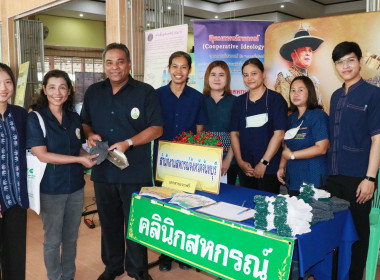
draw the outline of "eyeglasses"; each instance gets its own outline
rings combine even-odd
[[[348,64],[346,65],[352,66],[357,59],[354,57],[349,57],[345,59],[342,59],[335,61],[335,65],[338,66],[344,66],[346,62]]]

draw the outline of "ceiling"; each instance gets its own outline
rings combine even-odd
[[[184,0],[184,6],[185,21],[189,21],[192,19],[215,19],[217,15],[217,19],[245,19],[283,21],[295,19],[311,18],[343,14],[366,12],[366,0]],[[43,12],[45,14],[70,17],[105,21],[105,0],[74,0],[67,3]],[[78,16],[82,13],[83,17]]]

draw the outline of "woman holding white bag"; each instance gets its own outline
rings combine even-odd
[[[46,131],[46,137],[44,137],[37,114],[33,113],[29,114],[27,126],[27,145],[40,161],[48,163],[40,185],[41,214],[44,231],[44,258],[49,280],[56,280],[61,279],[65,280],[74,279],[75,271],[76,246],[83,205],[84,185],[83,166],[90,168],[97,162],[93,159],[98,155],[89,156],[81,147],[84,138],[79,115],[73,111],[74,92],[70,78],[66,72],[59,70],[51,70],[44,76],[43,85],[38,102],[39,108],[38,112],[42,117]]]
[[[0,258],[3,280],[21,280],[25,279],[26,241],[26,229],[28,201],[26,178],[26,128],[27,114],[26,110],[18,106],[9,104],[8,101],[14,93],[16,87],[15,78],[11,69],[6,65],[0,62],[0,113],[1,117],[0,124],[0,154],[1,162],[0,195],[0,244],[2,251]]]

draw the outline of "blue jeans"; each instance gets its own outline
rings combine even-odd
[[[50,195],[41,193],[41,214],[44,232],[44,260],[49,280],[67,280],[74,279],[76,269],[75,264],[77,241],[78,233],[83,207],[84,190],[83,188],[71,194]]]

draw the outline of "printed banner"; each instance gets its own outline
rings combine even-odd
[[[156,180],[160,181],[164,181],[166,175],[189,179],[198,181],[199,190],[219,194],[221,164],[223,153],[223,149],[219,147],[204,146],[200,145],[176,143],[165,141],[159,141],[157,163]]]
[[[15,93],[14,105],[16,105],[22,107],[24,106],[25,94],[26,90],[27,82],[29,67],[29,61],[26,62],[21,64],[19,68],[19,73],[17,81],[16,94]]]
[[[204,75],[208,65],[213,61],[218,60],[224,60],[228,65],[231,72],[231,90],[234,95],[239,95],[247,91],[242,78],[241,67],[246,60],[253,57],[259,58],[263,63],[264,59],[264,42],[265,32],[267,28],[272,22],[268,21],[228,21],[219,20],[217,21],[194,21],[194,43],[196,70],[196,87],[198,91],[202,92],[204,83]]]
[[[370,83],[380,87],[380,36],[378,30],[378,26],[380,26],[380,12],[371,12],[367,13],[360,13],[349,15],[338,16],[299,20],[279,23],[275,23],[268,28],[265,35],[265,56],[266,86],[279,92],[288,100],[290,83],[295,76],[306,75],[310,77],[314,83],[316,87],[318,98],[325,111],[329,113],[330,99],[332,94],[336,89],[341,87],[343,82],[336,71],[334,63],[332,59],[332,52],[335,46],[344,41],[354,41],[358,43],[361,48],[363,55],[363,62],[361,70],[362,77]],[[302,47],[309,47],[313,49],[312,54],[303,59],[301,54],[294,54],[294,50]],[[302,63],[304,66],[298,70],[292,65]]]
[[[199,213],[138,195],[133,195],[127,237],[136,242],[208,272],[224,279],[256,280],[271,279],[284,280],[288,279],[293,251],[293,240],[289,238],[284,238],[272,233],[259,231],[255,229]]]
[[[168,71],[168,62],[171,54],[177,51],[187,51],[188,25],[186,24],[181,25],[155,29],[145,31],[145,51],[144,82],[150,84],[156,89],[167,84],[171,81],[170,73]]]

